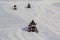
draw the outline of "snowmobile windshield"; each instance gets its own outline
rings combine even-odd
[[[36,25],[31,25],[34,26]]]

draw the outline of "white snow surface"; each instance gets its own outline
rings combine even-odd
[[[27,0],[29,1],[25,0],[27,1],[23,0],[19,1],[21,0],[0,0],[0,40],[60,40],[60,1],[58,0],[40,0],[42,1],[38,0],[33,0],[35,1],[32,0]],[[36,26],[39,32],[40,33],[31,32],[27,32],[27,30],[28,24],[32,21],[30,20],[34,20],[37,24],[37,26]],[[16,4],[17,6],[17,10],[13,10],[13,5]],[[27,8],[27,4],[30,3],[31,4],[31,8],[29,8],[31,9]]]

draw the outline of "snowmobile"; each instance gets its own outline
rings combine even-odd
[[[30,32],[34,32],[38,33],[38,31],[36,27],[34,26],[30,27],[32,28],[28,28],[29,33]]]
[[[38,31],[36,26],[37,22],[36,24],[33,19],[32,22],[29,24],[28,29],[29,32],[37,32],[38,34]]]

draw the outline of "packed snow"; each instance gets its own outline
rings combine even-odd
[[[60,40],[60,1],[58,0],[25,0],[27,1],[23,0],[0,0],[0,40]],[[39,32],[39,33],[32,32],[28,32],[27,30],[28,24],[32,21],[30,20],[34,20],[37,24],[37,26],[36,26]],[[17,10],[13,10],[13,5],[16,4],[17,6]],[[31,8],[27,8],[27,4],[30,3],[31,4]]]

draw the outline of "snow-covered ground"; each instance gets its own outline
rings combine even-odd
[[[0,0],[0,40],[60,40],[60,1],[58,0],[40,0],[36,1],[38,0],[32,0],[34,1],[30,0],[26,1],[28,0],[24,1],[20,0]],[[31,21],[32,20],[34,19],[37,24],[37,26],[39,33],[31,32],[27,32],[27,29],[28,25]],[[30,9],[26,8],[28,3],[32,4],[31,5],[31,8]],[[17,6],[17,10],[13,10],[13,5],[16,4]],[[17,1],[19,2],[16,2]]]

